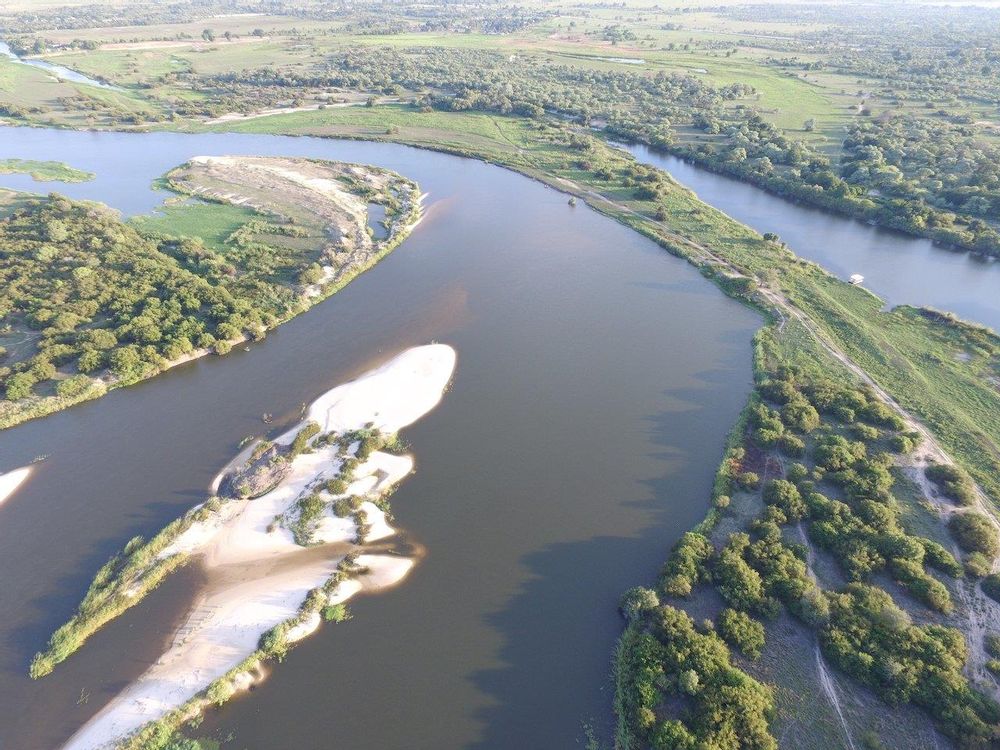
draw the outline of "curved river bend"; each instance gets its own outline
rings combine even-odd
[[[150,381],[0,434],[0,473],[50,455],[0,508],[0,746],[7,750],[52,750],[156,657],[200,585],[198,570],[191,566],[97,636],[52,675],[34,683],[25,676],[31,655],[72,612],[98,567],[132,535],[153,532],[197,502],[245,435],[262,432],[261,413],[275,414],[274,434],[297,420],[301,404],[408,346],[439,340],[457,348],[459,360],[453,387],[436,411],[406,431],[418,468],[393,497],[396,524],[428,553],[401,588],[355,601],[353,621],[325,628],[299,645],[258,690],[209,715],[199,731],[222,737],[232,731],[239,748],[496,748],[573,746],[590,720],[607,736],[610,708],[609,657],[621,624],[614,606],[626,587],[651,581],[676,537],[702,518],[724,438],[745,400],[751,383],[750,339],[760,319],[723,295],[692,268],[628,229],[525,177],[479,162],[391,145],[266,136],[147,134],[0,129],[0,158],[55,159],[98,174],[94,182],[52,187],[75,197],[104,200],[128,213],[148,212],[164,197],[148,187],[155,176],[197,154],[288,154],[374,163],[414,178],[429,195],[426,219],[400,248],[337,295],[281,327],[253,348],[180,366]],[[5,175],[0,185],[39,189],[20,175]]]
[[[762,233],[775,232],[799,256],[813,261],[845,280],[857,272],[865,277],[864,285],[892,306],[903,304],[932,307],[954,313],[965,319],[983,324],[1000,332],[1000,261],[938,246],[931,241],[872,226],[865,223],[791,201],[730,177],[717,174],[671,155],[661,153],[642,145],[620,146],[641,162],[668,172],[682,185],[694,191],[700,199]]]

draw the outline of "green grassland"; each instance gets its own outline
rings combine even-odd
[[[187,201],[165,205],[154,214],[133,217],[130,222],[143,233],[196,238],[202,239],[209,248],[218,251],[224,251],[226,239],[249,220],[261,217],[258,213],[250,209],[234,205],[214,202]]]
[[[91,180],[96,176],[92,173],[74,168],[62,162],[26,160],[12,158],[0,160],[0,174],[9,174],[13,173],[28,174],[36,181],[42,182],[53,181],[68,183],[83,182]]]

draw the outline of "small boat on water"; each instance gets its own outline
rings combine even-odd
[[[860,274],[852,274],[849,279],[849,283],[853,285],[859,285],[863,284],[864,280],[864,276]]]

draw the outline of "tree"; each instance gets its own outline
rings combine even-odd
[[[678,681],[678,686],[681,691],[688,695],[694,695],[698,693],[700,688],[700,679],[698,673],[692,669],[684,670],[679,676]]]
[[[654,609],[659,606],[659,598],[655,591],[641,587],[634,587],[626,592],[622,597],[619,604],[619,608],[628,621],[633,621],[639,619],[643,613]]]
[[[6,379],[5,396],[8,400],[15,401],[25,398],[31,395],[35,379],[31,374],[25,372],[15,374]]]
[[[209,42],[213,42],[215,39],[215,34],[211,29],[207,28],[202,31],[201,37],[204,41]]]
[[[807,507],[798,489],[792,482],[780,479],[767,482],[764,491],[764,501],[770,505],[779,507],[790,521],[800,520],[807,513]]]

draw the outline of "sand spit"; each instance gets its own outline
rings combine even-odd
[[[27,478],[31,472],[31,467],[22,467],[0,475],[0,504],[7,500]]]
[[[291,447],[305,424],[316,423],[319,428],[306,450],[292,458],[290,471],[276,487],[256,499],[229,499],[205,520],[194,523],[160,552],[160,558],[178,554],[197,555],[206,572],[207,584],[165,653],[138,679],[96,715],[64,745],[65,750],[93,750],[110,747],[148,723],[182,706],[257,651],[261,636],[282,623],[295,621],[284,637],[289,642],[303,638],[320,626],[319,613],[300,614],[307,595],[330,581],[347,554],[353,554],[357,573],[339,582],[325,594],[325,604],[337,604],[364,590],[375,590],[398,584],[414,566],[413,558],[393,554],[383,545],[364,546],[396,534],[375,502],[413,470],[412,458],[374,450],[361,457],[361,440],[345,444],[356,433],[389,435],[421,418],[439,403],[455,368],[456,356],[452,347],[436,344],[408,349],[380,367],[324,394],[309,407],[305,422],[274,440],[275,445]],[[302,497],[322,498],[324,510],[308,530],[309,546],[302,546]],[[259,675],[248,673],[231,677],[233,690],[248,687]],[[334,502],[354,500],[353,513],[340,518],[334,511]],[[349,477],[343,493],[331,495],[329,481]]]

